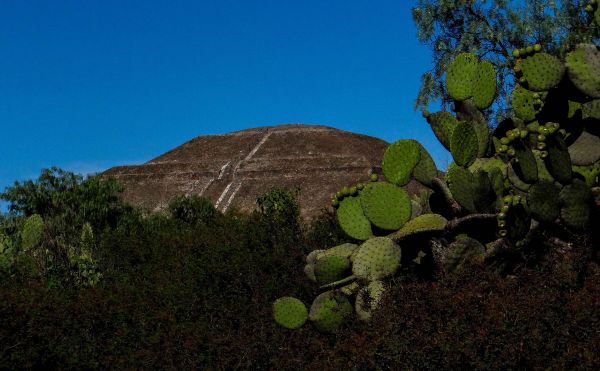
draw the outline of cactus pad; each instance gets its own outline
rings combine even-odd
[[[358,196],[353,197],[347,197],[342,200],[336,212],[337,219],[340,226],[344,231],[347,234],[351,237],[360,240],[366,240],[372,236],[371,224],[363,212]]]
[[[518,162],[511,164],[515,172],[523,182],[531,184],[538,180],[538,173],[537,162],[533,153],[532,150],[527,147],[521,143],[515,143],[515,157],[518,161]]]
[[[572,176],[572,165],[568,149],[563,139],[559,135],[554,135],[546,140],[548,156],[544,160],[547,170],[554,179],[562,184],[567,184],[571,182]]]
[[[565,71],[565,68],[559,59],[546,53],[535,53],[534,55],[524,58],[520,64],[523,74],[527,82],[528,88],[530,90],[539,92],[547,90],[558,85],[562,79]]]
[[[572,164],[582,166],[591,165],[600,159],[600,138],[585,131],[583,131],[576,141],[569,146],[568,149]]]
[[[357,278],[368,281],[373,281],[385,278],[394,274],[400,265],[401,253],[400,247],[389,238],[385,237],[374,237],[364,242],[358,249],[353,258],[353,265],[352,269],[353,275]]]
[[[450,150],[450,145],[452,134],[459,122],[453,114],[447,111],[440,111],[434,113],[427,116],[427,121],[431,127],[435,135],[443,146],[448,150]]]
[[[345,277],[350,269],[350,260],[346,257],[335,255],[322,255],[317,258],[317,260],[314,266],[314,274],[316,281],[320,284],[327,284],[341,279]]]
[[[533,218],[541,222],[553,222],[558,216],[560,212],[560,204],[559,197],[560,189],[552,182],[541,180],[530,188],[527,194],[527,204]]]
[[[372,317],[373,312],[380,306],[384,294],[386,290],[382,281],[372,281],[365,287],[359,291],[356,298],[355,307],[358,319],[362,321],[368,322]]]
[[[413,171],[413,175],[416,180],[423,184],[427,186],[431,186],[433,179],[437,177],[437,169],[435,164],[432,158],[426,149],[419,143],[420,148],[421,150],[420,159]]]
[[[492,64],[487,61],[480,61],[478,64],[473,87],[473,99],[475,106],[479,109],[484,109],[490,106],[495,98],[497,86],[496,77],[496,72]]]
[[[309,318],[320,332],[331,333],[336,331],[352,313],[353,309],[346,296],[340,293],[333,291],[326,291],[316,297],[310,309]]]
[[[289,329],[298,329],[306,322],[308,315],[307,309],[303,302],[293,297],[283,297],[276,300],[273,304],[273,313],[275,321],[282,326]]]
[[[472,96],[473,84],[477,75],[479,63],[476,56],[470,53],[460,53],[449,65],[446,71],[446,87],[449,95],[455,100],[462,101]]]
[[[561,218],[569,227],[582,230],[588,227],[591,219],[591,206],[593,198],[593,195],[586,183],[576,178],[572,183],[564,187],[563,188],[560,193],[560,199],[562,207],[560,214]]]
[[[591,187],[598,183],[597,179],[600,175],[600,160],[594,164],[587,166],[578,166],[574,165],[572,170],[582,176],[585,180],[586,184]]]
[[[473,174],[466,169],[456,166],[450,166],[446,174],[446,178],[450,190],[454,199],[463,207],[469,211],[474,212],[475,208],[473,198]]]
[[[421,215],[409,221],[398,231],[388,236],[390,238],[397,241],[409,236],[425,232],[430,232],[443,231],[447,225],[447,221],[442,215],[430,213]]]
[[[412,206],[407,192],[401,188],[389,183],[382,182],[368,184],[363,190],[360,195],[360,202],[365,215],[371,223],[379,228],[386,230],[397,230],[408,221],[411,215]]]
[[[582,109],[582,118],[585,119],[591,119],[600,120],[600,99],[596,99],[585,103],[581,105]]]
[[[600,51],[598,46],[590,44],[578,44],[575,50],[567,54],[565,61],[569,77],[575,86],[583,93],[593,98],[600,98]]]
[[[418,142],[414,140],[399,140],[389,145],[384,154],[382,164],[382,169],[387,181],[393,184],[400,186],[407,184],[414,169],[421,157],[421,148]]]
[[[526,89],[517,84],[514,88],[512,95],[512,106],[514,110],[517,117],[527,122],[535,120],[536,116],[541,109],[541,106],[536,105],[536,99],[534,96],[534,92]],[[538,93],[541,100],[545,99],[547,92],[541,92],[543,93]]]
[[[466,167],[472,164],[477,157],[479,150],[479,142],[477,134],[472,124],[466,122],[462,122],[457,125],[451,137],[451,144],[450,148],[454,161],[457,165]]]
[[[445,271],[452,275],[456,275],[461,273],[465,264],[470,263],[474,263],[483,261],[485,251],[485,247],[476,240],[468,237],[453,242],[442,254],[441,260]]]

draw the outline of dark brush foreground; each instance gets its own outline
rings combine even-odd
[[[402,271],[373,320],[366,325],[352,319],[335,335],[323,335],[310,326],[294,331],[283,329],[272,320],[271,302],[284,293],[309,302],[318,292],[302,271],[305,254],[311,250],[344,242],[344,234],[328,214],[310,226],[300,226],[296,206],[288,213],[274,212],[263,199],[263,211],[252,214],[213,213],[206,203],[192,208],[172,208],[173,214],[144,215],[134,210],[123,212],[116,223],[96,235],[97,256],[104,277],[95,287],[76,286],[63,271],[45,277],[30,277],[26,266],[19,267],[10,277],[3,277],[0,292],[0,369],[279,369],[552,369],[591,370],[600,368],[600,268],[598,264],[598,240],[589,235],[553,235],[534,249],[504,260],[502,265],[471,265],[459,275],[447,276],[442,272]],[[566,236],[577,243],[562,244]]]

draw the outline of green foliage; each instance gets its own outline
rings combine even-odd
[[[183,222],[183,223],[192,224],[200,223],[209,224],[215,220],[218,217],[219,213],[215,208],[209,199],[195,195],[187,196],[181,195],[174,198],[170,203],[168,207],[168,210],[172,217]]]
[[[33,249],[39,246],[42,241],[44,229],[44,222],[41,216],[37,214],[33,214],[25,219],[25,220],[21,234],[21,247],[24,251],[28,251]]]

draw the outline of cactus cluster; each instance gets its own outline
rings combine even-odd
[[[434,261],[436,269],[447,274],[459,274],[466,263],[480,264],[494,260],[499,246],[520,249],[532,234],[557,227],[583,231],[595,220],[600,199],[599,185],[600,163],[600,47],[581,43],[562,60],[544,52],[541,45],[535,44],[513,51],[515,88],[512,93],[512,113],[491,132],[482,112],[493,103],[496,93],[496,73],[491,63],[469,53],[460,53],[446,71],[446,90],[455,103],[454,111],[425,112],[424,116],[437,138],[451,153],[454,160],[442,180],[438,178],[435,164],[423,146],[413,140],[400,140],[387,147],[382,162],[383,180],[374,175],[368,182],[344,188],[334,196],[332,202],[339,224],[346,234],[358,242],[311,252],[306,259],[305,271],[308,278],[320,285],[322,292],[312,304],[308,318],[320,331],[333,332],[352,315],[352,303],[358,320],[368,321],[384,299],[388,280],[411,264],[420,265],[426,261]],[[432,189],[425,214],[403,188],[413,178]],[[598,0],[592,0],[586,9],[599,21]],[[290,328],[289,322],[276,313],[275,318],[282,326]]]

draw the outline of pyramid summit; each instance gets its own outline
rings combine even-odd
[[[331,197],[343,186],[348,186],[360,181],[367,182],[372,173],[381,173],[381,160],[388,143],[380,139],[320,125],[287,124],[276,126],[260,127],[218,135],[199,136],[141,165],[119,166],[105,171],[104,176],[113,176],[125,186],[124,199],[131,204],[157,211],[166,208],[172,198],[179,194],[204,196],[211,200],[217,209],[224,212],[233,208],[246,212],[256,209],[256,198],[278,185],[293,190],[299,188],[298,201],[301,207],[301,217],[309,219],[318,215],[322,209],[330,204]]]

